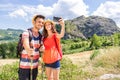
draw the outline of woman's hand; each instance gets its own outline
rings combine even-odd
[[[40,52],[44,52],[45,49],[44,45],[42,45],[39,50]]]
[[[58,20],[60,21],[58,21],[62,28],[63,27],[65,26],[64,21],[62,18],[60,19]]]
[[[65,29],[64,19],[63,21],[62,17],[59,21],[60,26],[61,24],[61,29],[60,34],[57,35],[57,38],[61,38],[64,37]]]

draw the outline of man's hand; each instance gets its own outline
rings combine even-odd
[[[33,59],[33,57],[34,49],[30,48],[31,49],[27,50],[28,56],[31,58],[29,59]]]

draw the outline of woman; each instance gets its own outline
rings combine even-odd
[[[61,25],[61,30],[60,34],[57,33],[55,29],[55,25],[54,22],[53,22],[50,20],[46,20],[44,24],[43,36],[44,36],[43,42],[45,49],[43,55],[43,60],[45,64],[46,73],[48,80],[59,80],[60,66],[60,61],[62,57],[60,47],[60,37],[61,39],[64,35],[65,29],[64,30],[65,25],[64,27],[64,22],[62,18],[59,20],[60,27]]]

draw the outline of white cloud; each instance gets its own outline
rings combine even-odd
[[[42,5],[38,5],[37,7],[37,11],[36,12],[40,13],[46,16],[51,16],[53,11],[53,8],[51,7],[45,7]]]
[[[28,15],[27,14],[26,11],[25,13],[23,9],[19,9],[9,14],[9,16],[14,17],[20,16],[24,18],[24,17]]]
[[[87,12],[88,6],[82,1],[84,0],[60,0],[55,4],[53,6],[54,11],[53,9],[54,12],[53,15],[62,16],[65,18],[74,18],[81,15],[88,15],[88,10]]]
[[[58,2],[53,4],[52,6],[47,7],[40,4],[41,5],[33,6],[25,6],[25,5],[20,7],[14,11],[10,13],[9,12],[9,16],[14,17],[21,17],[19,16],[24,17],[29,17],[29,18],[34,15],[37,14],[41,14],[47,17],[51,17],[55,15],[56,16],[61,16],[68,19],[68,18],[72,18],[82,15],[88,15],[89,12],[87,11],[88,7],[83,1],[84,0],[58,0]]]
[[[114,21],[115,19],[115,21],[120,28],[120,1],[116,2],[110,1],[106,1],[106,2],[101,4],[97,9],[98,10],[94,11],[92,15],[104,16],[105,17],[112,18]]]
[[[42,5],[37,5],[39,6],[34,7],[36,6],[23,6],[21,7],[26,13],[31,15],[38,14],[42,14],[46,16],[52,15],[52,10],[54,10],[50,7],[45,7]]]
[[[10,13],[9,14],[10,17],[15,18],[20,17],[18,18],[22,17],[22,18],[26,20],[24,21],[28,21],[27,22],[31,20],[32,17],[36,14],[41,14],[45,16],[49,16],[52,15],[52,10],[54,10],[50,7],[44,7],[43,5],[33,6],[28,6],[22,5],[24,6],[18,7],[20,8]]]

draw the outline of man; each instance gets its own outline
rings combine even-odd
[[[41,45],[40,46],[40,41],[42,36],[40,35],[39,31],[43,26],[45,17],[42,15],[36,15],[33,19],[32,21],[33,25],[33,27],[28,30],[27,30],[22,33],[22,37],[23,45],[24,48],[21,54],[19,68],[19,73],[18,71],[19,76],[19,80],[36,80],[38,72],[38,64],[39,58],[40,52],[39,54],[39,49]],[[29,37],[30,39],[30,32],[32,36],[32,38],[30,41]]]

